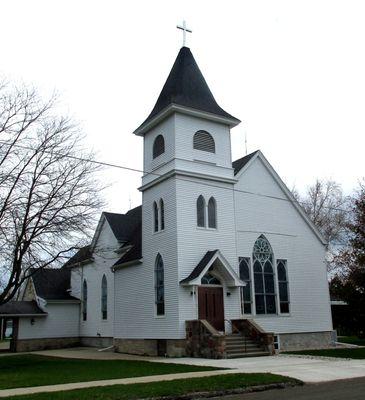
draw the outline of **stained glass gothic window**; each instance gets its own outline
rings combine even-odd
[[[276,314],[276,301],[274,277],[273,262],[273,254],[271,246],[265,237],[262,234],[255,242],[253,250],[253,262],[254,282],[256,309],[256,314]]]
[[[164,206],[164,202],[161,198],[160,201],[160,229],[163,230],[164,230],[165,226],[165,219]]]
[[[250,258],[242,258],[240,262],[239,267],[240,279],[246,283],[247,286],[241,287],[241,304],[242,314],[252,314],[252,304],[251,285],[250,262]]]
[[[105,320],[107,319],[107,280],[105,275],[104,274],[102,278],[101,289],[101,305],[102,319]]]
[[[217,226],[217,221],[216,212],[217,214],[216,206],[216,202],[214,198],[215,197],[211,197],[208,202],[208,227],[211,228],[216,228]]]
[[[201,280],[201,284],[222,285],[221,284],[220,280],[208,272],[203,276]]]
[[[83,283],[82,296],[82,301],[83,299],[82,306],[82,311],[83,321],[86,321],[87,319],[87,300],[88,294],[87,283],[85,279],[84,279]]]
[[[164,315],[165,313],[165,309],[164,286],[164,266],[162,258],[160,254],[158,254],[156,258],[155,265],[155,294],[156,314],[159,315]]]
[[[153,220],[154,226],[154,232],[157,232],[158,230],[158,207],[156,202],[154,202],[153,205],[153,214],[154,222]]]
[[[280,308],[280,312],[283,313],[289,313],[289,303],[290,305],[289,298],[288,282],[287,273],[287,261],[285,260],[277,260],[277,271],[279,292]]]
[[[196,206],[197,208],[197,226],[200,227],[205,227],[205,201],[203,196],[201,195],[200,195],[197,200]]]

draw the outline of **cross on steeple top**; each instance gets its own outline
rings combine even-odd
[[[183,47],[185,47],[186,43],[186,32],[192,33],[192,29],[191,31],[190,29],[186,27],[186,24],[185,19],[182,24],[183,25],[177,25],[177,29],[181,29],[183,32]]]

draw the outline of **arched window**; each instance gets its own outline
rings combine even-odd
[[[102,278],[101,289],[101,307],[102,319],[105,320],[107,319],[107,295],[108,297],[107,290],[107,280],[105,275],[104,274]]]
[[[155,294],[156,314],[159,315],[164,315],[165,313],[164,288],[164,267],[162,258],[160,254],[158,254],[156,258],[155,265]]]
[[[197,226],[200,227],[205,227],[205,201],[203,196],[201,195],[200,195],[197,200],[196,206],[197,208]]]
[[[288,287],[287,270],[286,265],[287,267],[287,261],[285,260],[277,260],[277,270],[278,282],[279,292],[280,308],[280,312],[283,313],[289,313],[289,292]]]
[[[164,138],[162,135],[158,135],[155,139],[153,145],[153,159],[154,159],[165,152],[165,143]]]
[[[153,215],[154,221],[153,219],[154,223],[154,232],[157,232],[158,230],[158,207],[156,202],[154,202],[153,205]]]
[[[86,321],[87,319],[87,300],[88,294],[87,283],[85,279],[84,279],[83,283],[82,294],[82,313],[83,321]]]
[[[163,230],[164,230],[165,226],[165,222],[164,209],[164,203],[163,199],[160,199],[160,229]]]
[[[274,282],[273,259],[273,253],[270,244],[262,234],[255,242],[253,250],[253,260],[254,280],[256,311],[257,314],[276,314],[275,286]]]
[[[208,132],[201,130],[200,130],[195,133],[193,140],[193,145],[194,149],[208,152],[213,153],[215,153],[215,143],[213,137]]]
[[[217,285],[221,285],[221,284],[220,280],[208,272],[203,276],[201,280],[201,284]]]
[[[241,308],[243,314],[252,314],[252,304],[251,285],[250,262],[250,258],[242,258],[240,262],[239,267],[240,279],[246,283],[247,286],[241,287]]]
[[[208,227],[211,228],[215,228],[217,227],[216,206],[216,202],[214,198],[215,197],[211,197],[208,202]]]

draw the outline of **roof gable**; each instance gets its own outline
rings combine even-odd
[[[288,201],[297,211],[302,218],[313,232],[319,241],[324,245],[328,244],[327,243],[323,236],[315,225],[310,219],[304,210],[295,198],[282,180],[260,150],[258,150],[241,159],[237,160],[238,161],[242,160],[246,158],[245,162],[242,162],[242,166],[238,168],[235,174],[238,178],[244,174],[246,170],[248,170],[257,158],[259,158],[265,168],[278,186],[281,190],[285,197],[283,198],[270,195],[267,196],[271,198],[276,198],[282,201]],[[258,194],[256,195],[265,196],[265,194],[256,193],[252,192],[253,195]],[[250,193],[249,191],[246,193]]]
[[[72,267],[73,266],[81,264],[79,263],[84,263],[93,259],[92,256],[91,245],[88,245],[81,248],[64,264],[63,264],[62,268]]]
[[[97,243],[104,226],[104,223],[107,223],[116,241],[120,244],[124,244],[129,242],[136,228],[141,221],[142,217],[142,206],[138,206],[130,210],[125,214],[114,213],[108,212],[102,212],[99,222],[94,234],[91,245],[91,253],[95,248]]]
[[[201,278],[212,268],[220,273],[229,287],[236,287],[245,286],[246,284],[242,282],[236,273],[225,258],[223,256],[219,250],[215,250],[211,251],[207,251],[206,253],[197,265],[190,274],[189,276],[180,281],[180,284],[184,286],[201,285]]]

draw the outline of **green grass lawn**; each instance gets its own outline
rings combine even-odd
[[[296,351],[294,352],[288,352],[288,354],[311,355],[315,356],[334,357],[342,358],[361,359],[365,359],[365,348],[338,348],[336,349],[311,350]]]
[[[17,356],[6,356],[0,357],[0,389],[48,385],[53,384],[122,378],[177,373],[213,370],[218,368],[162,363],[156,363],[144,361],[116,360],[93,360],[60,358],[35,355],[21,355]]]
[[[145,398],[169,396],[180,396],[184,394],[190,394],[198,392],[235,389],[266,384],[281,383],[287,383],[300,384],[301,382],[290,378],[277,375],[261,373],[253,374],[240,374],[220,375],[211,377],[186,379],[142,384],[118,385],[51,393],[45,393],[22,396],[11,397],[11,399],[18,400],[122,400],[145,399]]]
[[[338,342],[345,343],[362,346],[365,346],[365,339],[361,339],[356,336],[340,336],[342,337],[338,337]]]

